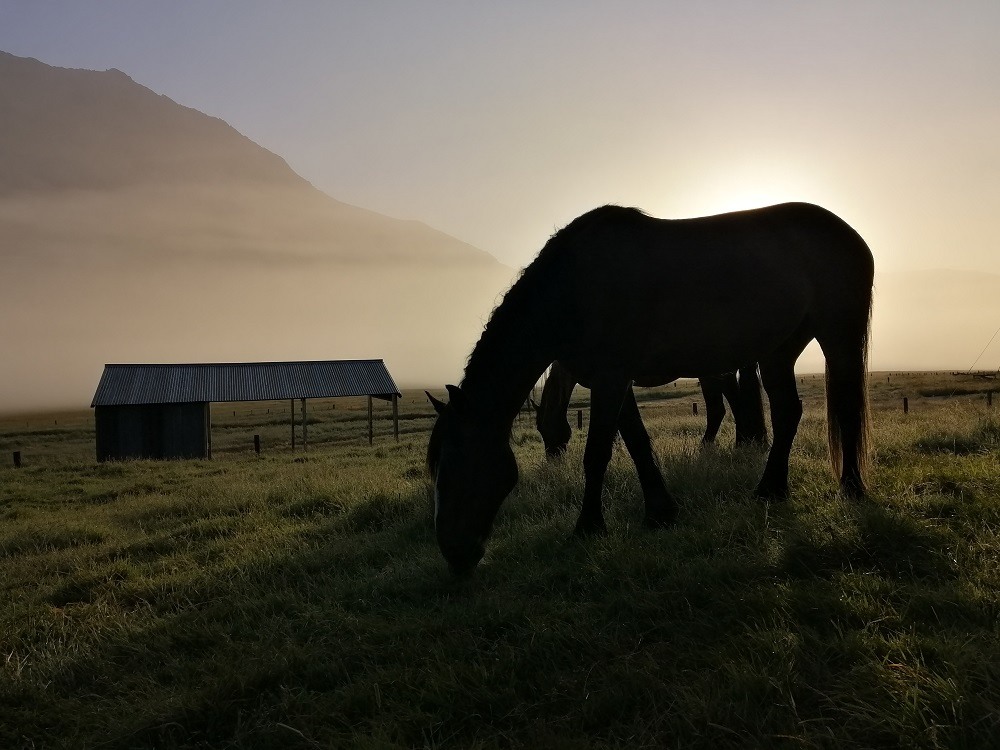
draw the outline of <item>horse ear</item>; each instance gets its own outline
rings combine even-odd
[[[454,408],[460,411],[464,409],[467,401],[466,396],[459,386],[449,384],[445,386],[448,391],[450,399],[450,405]]]
[[[443,402],[437,399],[426,390],[425,393],[435,410],[439,415],[442,414],[447,405]]]

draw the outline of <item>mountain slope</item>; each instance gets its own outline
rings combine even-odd
[[[4,124],[4,136],[0,144],[0,159],[6,167],[0,177],[0,194],[26,190],[63,189],[112,189],[147,183],[151,184],[235,181],[293,185],[307,184],[284,161],[240,135],[223,121],[179,105],[145,88],[117,69],[103,72],[55,68],[34,60],[0,52],[0,115]]]
[[[263,149],[220,120],[182,106],[135,83],[122,72],[67,70],[0,52],[0,261],[0,315],[11,323],[0,331],[0,346],[12,355],[0,360],[0,411],[88,403],[105,361],[200,361],[383,357],[400,383],[428,383],[455,379],[493,304],[514,273],[484,252],[417,222],[396,220],[333,200],[293,172],[281,158]]]
[[[180,105],[145,88],[117,70],[101,72],[58,68],[0,52],[0,165],[0,197],[5,198],[7,226],[30,225],[28,236],[15,235],[17,246],[61,243],[63,221],[79,247],[97,235],[105,249],[108,229],[122,239],[136,239],[154,230],[154,237],[169,236],[171,251],[217,252],[242,249],[368,261],[411,259],[422,264],[438,260],[492,264],[497,262],[478,249],[415,222],[400,221],[333,200],[292,171],[282,159],[252,142],[221,120]],[[128,252],[136,252],[148,244],[130,242]],[[198,243],[209,235],[212,242]]]

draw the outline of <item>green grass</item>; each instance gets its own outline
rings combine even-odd
[[[380,404],[374,446],[367,443],[366,405],[360,401],[310,409],[310,453],[289,451],[289,426],[251,404],[213,409],[215,460],[95,464],[89,423],[46,425],[43,418],[0,421],[0,450],[23,450],[24,468],[0,467],[0,748],[671,747],[744,748],[990,747],[1000,733],[1000,428],[979,394],[922,398],[917,389],[948,388],[952,376],[873,377],[876,462],[870,503],[842,500],[827,467],[820,377],[802,379],[806,412],[792,456],[792,501],[768,507],[751,497],[763,455],[732,450],[732,424],[727,421],[715,449],[698,450],[704,418],[692,417],[689,401],[700,397],[685,383],[683,403],[666,390],[645,392],[641,408],[682,513],[675,530],[654,533],[642,529],[641,493],[624,449],[617,446],[606,483],[607,537],[585,541],[570,538],[582,488],[582,436],[575,434],[564,462],[547,464],[529,419],[514,425],[522,481],[502,509],[487,556],[473,578],[450,578],[432,539],[430,487],[422,468],[431,412],[416,392],[403,399],[399,444]],[[252,433],[263,430],[264,454],[252,454]],[[902,415],[900,396],[910,394],[910,414]]]

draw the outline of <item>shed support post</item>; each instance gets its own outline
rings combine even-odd
[[[293,453],[295,449],[296,438],[295,431],[295,408],[294,399],[291,399],[290,402],[291,428],[291,446]]]
[[[206,434],[207,456],[208,459],[212,459],[212,441],[211,418],[211,402],[207,402],[205,406],[205,426]]]
[[[302,397],[301,402],[302,417],[303,439],[303,447],[304,451],[308,452],[307,425],[307,418],[306,399]]]
[[[369,394],[368,399],[368,434],[369,444],[372,445],[373,443],[373,423],[372,398]]]
[[[394,393],[392,396],[392,406],[394,429],[394,438],[397,443],[399,440],[399,432],[398,409],[398,396]]]

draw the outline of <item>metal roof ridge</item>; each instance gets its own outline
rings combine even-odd
[[[384,358],[357,358],[353,359],[319,360],[298,360],[227,362],[155,362],[149,363],[127,362],[105,363],[103,367],[178,367],[217,366],[237,366],[250,365],[254,366],[269,365],[314,364],[352,363],[363,362],[384,362]]]
[[[254,401],[290,398],[323,398],[368,395],[384,398],[400,392],[383,359],[355,359],[351,360],[309,360],[231,363],[149,363],[142,364],[106,363],[91,405],[127,405],[193,402]]]

